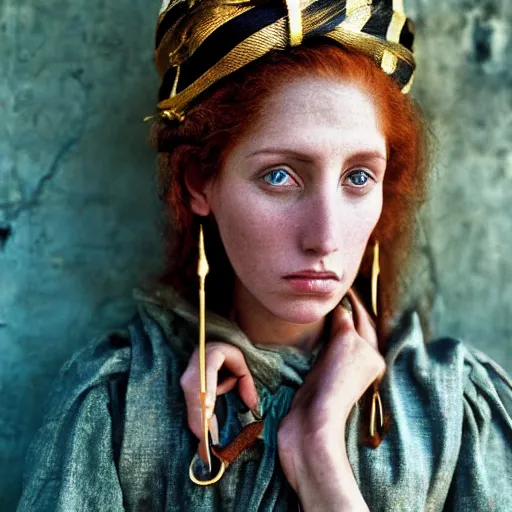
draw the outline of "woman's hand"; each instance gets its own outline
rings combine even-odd
[[[242,352],[235,346],[222,342],[207,342],[206,347],[206,357],[207,419],[211,418],[214,410],[216,396],[224,394],[232,390],[238,384],[238,390],[241,398],[250,409],[258,407],[258,397],[254,382],[248,368]],[[199,350],[196,348],[185,371],[180,379],[180,383],[185,395],[187,407],[187,415],[189,427],[199,440],[199,454],[203,461],[207,462],[206,447],[203,437],[201,410],[199,395],[200,384],[199,363]],[[229,373],[224,379],[218,382],[218,374],[222,369]]]
[[[367,510],[352,473],[345,448],[345,423],[353,406],[375,379],[379,379],[385,371],[385,363],[378,351],[375,328],[370,317],[355,294],[349,290],[352,312],[339,305],[333,312],[331,338],[324,348],[316,363],[295,395],[290,411],[280,424],[278,435],[278,449],[281,465],[290,484],[299,495],[305,510]],[[206,346],[207,360],[207,416],[212,417],[216,395],[221,395],[233,389],[238,383],[240,396],[249,408],[257,407],[257,394],[254,383],[242,353],[238,348],[223,342],[208,342]],[[201,409],[199,399],[199,355],[196,349],[180,382],[185,394],[190,429],[200,440],[199,455],[206,461],[205,445],[202,436]],[[218,372],[223,368],[232,374],[217,384]]]
[[[346,452],[345,439],[345,425],[349,414],[354,405],[373,382],[381,377],[385,370],[385,363],[377,348],[377,338],[373,322],[353,291],[349,291],[353,312],[348,311],[344,306],[338,306],[333,312],[331,338],[324,348],[316,363],[295,395],[290,411],[280,424],[278,435],[278,450],[282,467],[290,484],[298,494],[305,510],[368,510],[354,479]]]

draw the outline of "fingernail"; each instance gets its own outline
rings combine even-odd
[[[210,419],[212,416],[214,412],[214,401],[210,398],[212,397],[207,397],[205,402],[206,410],[206,415],[207,419]]]
[[[345,295],[341,301],[341,305],[350,313],[352,313],[353,310],[352,305],[348,296],[349,295]]]

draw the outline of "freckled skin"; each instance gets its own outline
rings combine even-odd
[[[236,274],[234,296],[238,322],[253,341],[260,343],[292,344],[310,348],[321,330],[325,317],[340,301],[355,280],[366,245],[382,211],[382,186],[386,164],[386,142],[379,125],[375,105],[359,86],[317,77],[298,77],[274,91],[264,104],[260,117],[228,155],[218,178],[199,193],[193,193],[192,208],[199,215],[214,214],[225,249]],[[328,295],[298,293],[282,276],[304,269],[335,272],[340,278],[334,291]],[[358,188],[362,180],[366,185]]]

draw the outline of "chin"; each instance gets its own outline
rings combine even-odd
[[[274,315],[287,322],[297,324],[310,324],[320,320],[331,312],[338,304],[341,299],[331,298],[328,300],[324,298],[319,298],[312,296],[301,298],[296,298],[288,300],[283,300],[272,309]]]

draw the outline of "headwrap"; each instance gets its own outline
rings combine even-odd
[[[221,79],[274,50],[282,50],[322,37],[371,57],[379,67],[398,83],[403,93],[407,93],[412,83],[415,66],[412,50],[413,42],[413,23],[404,15],[403,0],[165,0],[156,25],[155,59],[161,82],[158,107],[165,118],[181,120],[191,102]]]

